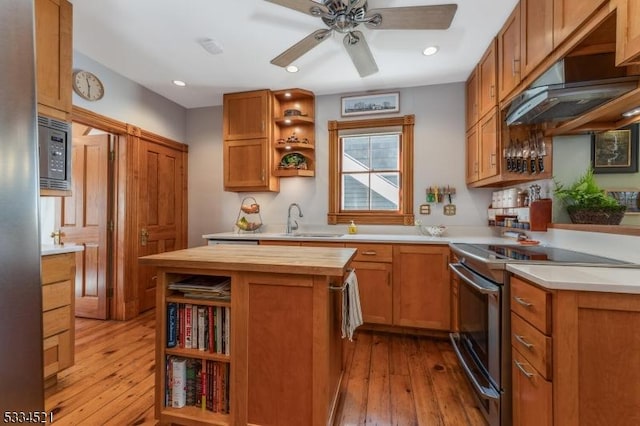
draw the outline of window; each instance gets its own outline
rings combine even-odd
[[[414,115],[408,115],[403,117],[378,119],[329,122],[329,137],[330,153],[329,182],[330,190],[328,224],[348,223],[352,220],[365,224],[399,224],[412,225],[414,221],[413,210],[413,167],[412,162]]]

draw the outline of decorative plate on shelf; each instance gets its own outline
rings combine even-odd
[[[290,153],[282,157],[279,167],[285,169],[289,168],[300,169],[307,169],[307,164],[306,159],[301,153],[293,152],[295,153]]]

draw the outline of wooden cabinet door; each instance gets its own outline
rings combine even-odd
[[[392,264],[388,263],[368,262],[352,262],[352,267],[356,269],[363,319],[365,323],[384,324],[391,325],[393,320],[392,315]]]
[[[554,0],[553,9],[553,45],[555,49],[603,4],[607,1],[605,0]]]
[[[520,5],[518,4],[512,12],[502,28],[498,35],[498,85],[499,99],[502,101],[510,94],[521,81],[521,26]]]
[[[635,0],[617,0],[617,19],[616,42],[616,65],[625,65],[635,63],[640,63],[640,3]]]
[[[66,0],[35,0],[35,33],[36,55],[37,98],[39,105],[39,113],[67,121],[70,116],[72,104],[71,98],[72,62],[72,5]]]
[[[478,66],[479,76],[479,91],[478,95],[479,113],[479,118],[481,118],[490,111],[497,105],[497,90],[496,86],[497,82],[497,76],[496,69],[497,65],[496,50],[496,40],[494,39],[481,59]]]
[[[521,18],[521,60],[520,69],[522,78],[528,75],[553,49],[553,0],[521,0],[520,4]]]
[[[466,138],[466,183],[471,183],[477,181],[479,178],[479,143],[478,126],[476,125],[467,131]]]
[[[424,245],[398,245],[394,247],[393,260],[393,313],[394,325],[449,331],[451,327],[451,301],[450,280],[448,268],[448,258],[449,250],[447,246]]]
[[[466,83],[466,129],[469,130],[477,123],[478,119],[478,95],[479,97],[478,88],[478,73],[476,68],[469,77]]]
[[[526,360],[517,350],[512,349],[512,414],[514,426],[549,426],[553,425],[552,416],[553,411],[552,406],[552,383],[544,379]]]
[[[498,156],[499,138],[498,127],[499,129],[498,117],[499,113],[496,108],[493,112],[484,117],[479,124],[479,162],[479,179],[483,179],[497,175],[499,170],[498,163]]]
[[[233,140],[225,140],[223,149],[224,165],[224,189],[230,191],[261,191],[270,190],[274,191],[278,190],[277,179],[271,176],[271,157],[270,153],[269,140],[265,138],[257,138],[255,139]]]
[[[268,138],[270,133],[272,117],[271,116],[271,104],[272,106],[271,93],[269,90],[259,90],[257,91],[225,94],[223,100],[223,139],[228,140]]]

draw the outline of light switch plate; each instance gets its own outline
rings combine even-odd
[[[444,215],[448,216],[452,216],[456,214],[456,206],[452,204],[447,204],[446,206],[445,204],[443,211],[444,211]]]
[[[430,207],[432,207],[428,204],[423,204],[421,205],[420,206],[420,214],[425,215],[430,215],[431,211]]]

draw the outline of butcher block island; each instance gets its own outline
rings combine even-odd
[[[157,267],[156,332],[156,372],[155,395],[156,417],[161,424],[209,425],[331,425],[338,400],[343,368],[341,328],[342,284],[357,250],[348,248],[217,245],[192,248],[142,257],[139,263]],[[191,284],[201,285],[205,290],[184,290]]]

